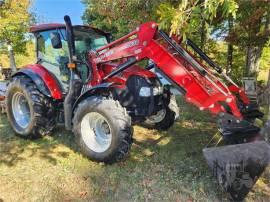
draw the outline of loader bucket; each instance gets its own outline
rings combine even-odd
[[[226,192],[228,192],[233,200],[238,201],[242,201],[246,196],[252,188],[255,183],[269,163],[270,159],[270,146],[264,141],[258,141],[256,142],[233,145],[211,148],[205,148],[203,151],[204,156],[206,159],[208,165],[216,178],[217,178],[218,182]]]

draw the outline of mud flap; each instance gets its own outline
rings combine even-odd
[[[204,156],[206,159],[208,165],[213,173],[214,177],[216,177],[219,183],[225,191],[229,193],[232,199],[236,201],[242,201],[246,196],[252,188],[255,183],[269,163],[270,161],[270,146],[264,141],[258,141],[256,142],[233,145],[211,148],[205,148],[203,151]]]

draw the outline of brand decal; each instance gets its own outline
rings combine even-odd
[[[118,49],[123,50],[124,50],[135,46],[139,44],[139,40],[137,38],[136,40],[130,41],[126,43],[121,47]]]
[[[103,59],[112,55],[113,53],[114,55],[114,50],[108,50],[110,51],[106,52],[96,59],[96,61],[97,63],[102,61]]]

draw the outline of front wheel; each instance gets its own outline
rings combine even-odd
[[[114,100],[103,97],[90,97],[80,103],[75,111],[73,122],[73,130],[76,136],[79,145],[83,154],[92,160],[100,162],[111,163],[117,162],[123,160],[128,154],[131,147],[132,141],[132,134],[133,132],[131,124],[131,120],[125,109],[121,106],[119,102]]]
[[[165,108],[161,110],[156,114],[149,117],[146,120],[142,125],[146,127],[152,129],[150,128],[161,130],[166,130],[170,128],[179,117],[179,108],[178,106],[174,95],[171,95],[169,105],[165,107]]]

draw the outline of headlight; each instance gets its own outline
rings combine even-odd
[[[149,87],[142,87],[139,92],[139,96],[146,97],[150,97],[151,95],[151,88]],[[163,87],[161,86],[157,87],[154,87],[153,90],[153,94],[154,96],[159,95],[161,95],[163,92]]]
[[[139,92],[139,96],[146,97],[150,97],[151,95],[151,91],[150,87],[141,87],[140,91]]]

